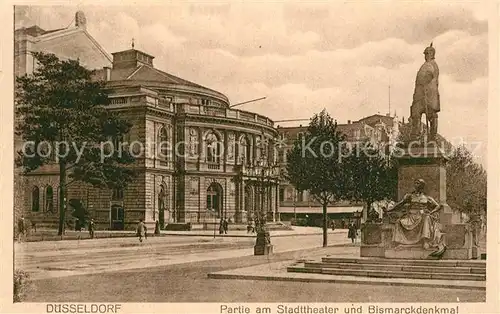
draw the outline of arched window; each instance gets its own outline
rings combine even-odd
[[[49,185],[48,187],[47,185],[45,196],[45,211],[48,212],[53,212],[54,208],[53,195],[53,188]]]
[[[162,127],[159,132],[158,137],[158,157],[162,160],[167,160],[169,156],[169,150],[170,146],[167,129],[164,127]]]
[[[217,217],[222,217],[223,199],[222,200],[223,194],[223,190],[221,185],[217,183],[213,182],[213,184],[212,182],[206,192],[207,201],[206,206],[207,204],[207,210],[213,212],[216,216]]]
[[[261,158],[267,161],[267,160],[269,156],[269,140],[265,138],[263,138],[261,144]]]
[[[256,151],[256,161],[260,160],[262,157],[263,143],[262,138],[261,136],[257,136],[255,139]]]
[[[244,135],[240,138],[239,147],[239,154],[240,162],[243,164],[249,164],[251,159],[251,152],[248,140],[247,139]]]
[[[32,190],[32,211],[34,212],[38,212],[40,208],[40,197],[39,188],[36,186],[34,186]]]
[[[221,148],[222,144],[214,133],[209,133],[206,138],[206,158],[207,162],[212,163],[220,163],[221,152]]]
[[[167,208],[167,196],[165,184],[161,184],[160,187],[160,191],[158,195],[158,207],[160,211],[162,210],[166,210]]]

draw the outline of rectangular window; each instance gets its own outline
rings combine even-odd
[[[112,200],[117,201],[123,200],[124,196],[123,190],[121,189],[113,189],[112,194]]]
[[[303,202],[304,200],[304,195],[303,191],[299,191],[301,192],[297,192],[297,197],[298,195],[297,200],[299,202]]]
[[[284,202],[285,193],[285,189],[284,188],[280,188],[279,194],[279,198],[280,202]]]

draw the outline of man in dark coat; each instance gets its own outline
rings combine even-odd
[[[18,221],[18,241],[22,241],[25,237],[26,233],[26,222],[23,215],[22,215]]]
[[[353,244],[355,242],[356,236],[356,232],[357,232],[355,224],[351,222],[348,227],[348,238],[350,238]]]
[[[411,132],[413,137],[417,137],[420,130],[421,117],[424,113],[426,116],[426,120],[430,123],[429,138],[430,140],[434,140],[437,133],[438,123],[438,112],[440,112],[440,97],[438,88],[439,72],[439,68],[435,60],[435,48],[431,45],[424,50],[425,61],[419,70],[416,77],[414,94],[411,108],[410,121],[412,128]]]
[[[94,237],[94,220],[92,219],[91,218],[88,224],[88,229],[90,237],[92,240]]]

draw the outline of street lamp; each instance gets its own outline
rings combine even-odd
[[[264,207],[264,201],[266,186],[270,186],[271,179],[274,175],[274,171],[277,166],[273,164],[269,165],[265,165],[263,160],[261,159],[257,161],[257,165],[259,169],[255,170],[260,170],[260,174],[256,172],[258,183],[259,190],[261,199],[260,200],[260,208],[257,212],[257,218],[255,223],[257,235],[256,239],[256,243],[254,247],[254,255],[270,255],[273,251],[273,247],[270,242],[270,234],[266,225],[267,213]]]

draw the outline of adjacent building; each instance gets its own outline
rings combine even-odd
[[[375,144],[379,144],[383,145],[389,149],[395,145],[398,137],[400,123],[395,116],[375,114],[361,119],[357,121],[349,121],[345,124],[337,124],[338,130],[345,134],[347,142],[354,142],[369,141]],[[279,202],[280,204],[280,219],[283,221],[300,220],[304,223],[315,225],[321,225],[323,209],[321,205],[312,198],[307,191],[299,191],[292,185],[288,182],[282,180],[280,184]],[[334,221],[337,227],[347,226],[348,222],[353,220],[359,222],[362,217],[363,205],[349,202],[340,202],[330,205],[327,209],[329,219]],[[284,148],[279,154],[279,161],[282,167],[285,167],[287,151],[292,148],[294,141],[307,131],[307,126],[301,126],[295,127],[278,127],[279,136],[284,144]]]

